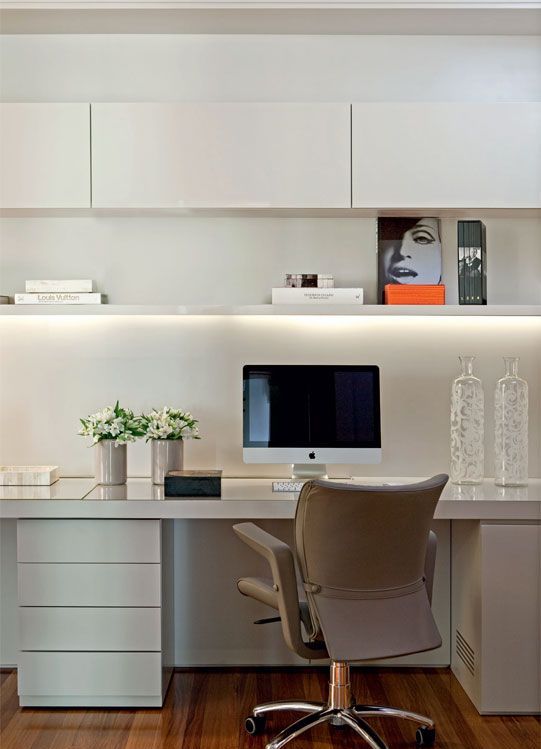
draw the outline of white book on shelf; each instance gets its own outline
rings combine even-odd
[[[93,281],[89,279],[78,279],[73,280],[69,279],[61,280],[39,280],[27,280],[25,284],[25,291],[28,293],[64,292],[89,293],[93,292]]]
[[[15,304],[30,305],[94,305],[103,303],[103,295],[100,293],[68,293],[53,292],[49,293],[23,293],[15,294]]]
[[[272,304],[287,304],[291,305],[300,304],[363,304],[363,288],[318,288],[314,287],[290,288],[272,288]]]

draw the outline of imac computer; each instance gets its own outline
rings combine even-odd
[[[326,463],[379,463],[381,459],[381,441],[379,367],[372,365],[246,365],[243,369],[243,458],[245,463],[293,463],[293,478],[308,478],[326,475]]]

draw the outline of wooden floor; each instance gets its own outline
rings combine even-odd
[[[254,703],[294,697],[319,701],[325,699],[327,674],[323,669],[307,670],[224,670],[175,673],[164,709],[128,710],[81,709],[77,710],[18,708],[15,672],[1,672],[0,748],[7,749],[263,749],[268,736],[251,737],[243,732],[243,720]],[[541,721],[535,717],[480,717],[449,669],[355,670],[351,678],[358,702],[395,705],[430,715],[436,722],[438,734],[436,745],[440,749],[541,749]],[[355,748],[366,746],[348,730],[320,726],[291,743],[292,749]],[[385,721],[370,720],[392,749],[414,746],[414,724],[389,719]],[[268,720],[269,736],[300,715],[284,714]]]

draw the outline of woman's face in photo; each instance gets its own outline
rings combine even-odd
[[[441,242],[439,234],[438,220],[434,218],[422,218],[410,229],[404,233],[401,239],[385,242],[382,259],[384,272],[388,283],[409,284],[438,284],[441,279]]]

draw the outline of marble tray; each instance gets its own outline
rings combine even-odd
[[[19,486],[23,485],[32,486],[48,486],[54,483],[59,479],[58,466],[24,466],[0,465],[0,486]]]

